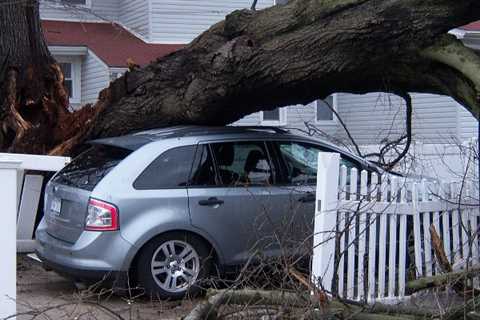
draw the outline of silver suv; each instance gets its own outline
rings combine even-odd
[[[304,240],[311,238],[314,212],[317,157],[319,151],[340,152],[344,164],[361,168],[368,167],[368,163],[329,144],[275,128],[257,127],[206,127],[184,126],[147,131],[125,136],[92,141],[90,148],[52,178],[46,188],[44,217],[36,232],[37,253],[46,266],[77,280],[114,280],[116,285],[125,286],[127,279],[134,281],[149,293],[164,298],[181,298],[188,292],[194,293],[199,290],[199,283],[208,277],[216,265],[220,270],[245,263],[254,252],[259,252],[265,257],[277,257],[281,254],[299,254],[302,242],[311,250],[311,242]]]

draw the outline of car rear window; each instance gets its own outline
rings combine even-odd
[[[111,146],[101,145],[95,145],[75,158],[71,163],[61,170],[57,176],[53,180],[54,182],[86,190],[92,191],[95,187],[109,172],[132,152],[131,150]]]

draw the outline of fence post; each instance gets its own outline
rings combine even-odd
[[[337,215],[339,172],[340,157],[338,153],[333,153],[319,152],[318,161],[317,182],[315,212],[314,230],[312,274],[314,283],[321,283],[324,289],[331,292],[334,278],[335,246]]]
[[[17,181],[18,175],[18,170],[22,162],[11,160],[0,160],[0,188],[0,202],[2,206],[2,223],[0,223],[0,243],[2,243],[2,254],[3,258],[0,264],[0,318],[5,318],[16,314],[16,237],[17,201],[18,185]]]

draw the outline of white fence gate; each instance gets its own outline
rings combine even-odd
[[[0,153],[0,200],[3,216],[0,225],[0,242],[2,246],[2,261],[0,265],[0,319],[14,315],[16,311],[16,251],[29,252],[34,249],[33,233],[43,180],[43,176],[37,175],[25,174],[25,170],[46,171],[57,171],[64,167],[70,160],[70,158]]]
[[[340,296],[348,299],[386,302],[406,297],[405,287],[407,280],[435,274],[439,271],[431,245],[429,226],[434,226],[442,240],[446,254],[451,263],[464,268],[467,260],[470,265],[479,263],[478,227],[480,215],[478,201],[478,187],[470,183],[461,184],[441,184],[436,182],[418,181],[387,175],[380,177],[376,174],[365,171],[358,172],[356,168],[339,167],[338,155],[320,153],[317,186],[317,210],[315,225],[313,273],[315,281],[320,282],[323,288]],[[341,172],[335,176],[334,172]]]

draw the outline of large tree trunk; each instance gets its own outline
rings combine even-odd
[[[476,0],[385,0],[292,0],[288,4],[259,11],[245,10],[235,11],[201,35],[185,48],[167,56],[142,69],[133,70],[114,82],[102,92],[93,112],[73,123],[78,124],[89,118],[82,130],[70,130],[61,137],[65,142],[52,149],[61,139],[44,147],[52,153],[66,153],[85,139],[112,136],[165,125],[184,124],[224,125],[255,111],[291,104],[307,103],[335,92],[362,93],[380,91],[403,94],[414,91],[449,95],[461,103],[478,118],[480,109],[477,97],[480,86],[480,60],[477,55],[445,32],[480,18],[480,3]]]
[[[46,153],[57,145],[63,143],[65,137],[74,135],[82,131],[83,124],[78,121],[82,117],[86,119],[93,117],[93,110],[86,108],[77,113],[68,112],[69,102],[69,97],[63,83],[63,75],[59,66],[51,56],[43,36],[39,15],[39,4],[37,0],[18,1],[0,0],[0,129],[0,151],[17,151],[33,153]]]

